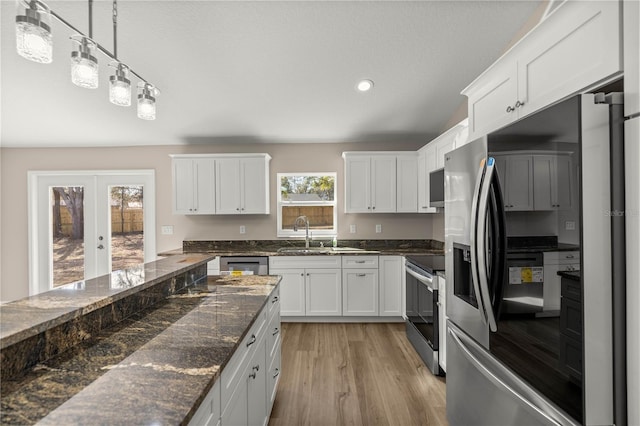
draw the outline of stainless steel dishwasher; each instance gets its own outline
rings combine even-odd
[[[255,275],[268,275],[268,256],[220,256],[220,270],[221,274],[231,273],[235,271],[247,272],[251,272]]]

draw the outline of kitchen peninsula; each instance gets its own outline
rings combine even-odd
[[[201,413],[199,406],[208,404],[211,389],[219,382],[225,366],[235,359],[234,354],[245,350],[241,344],[246,334],[269,314],[275,317],[276,303],[266,303],[277,293],[279,278],[270,276],[206,277],[206,264],[213,256],[191,254],[163,259],[94,279],[73,283],[45,293],[2,305],[0,340],[2,363],[2,424],[83,424],[96,423],[143,424],[186,424]],[[267,326],[261,326],[262,336]]]

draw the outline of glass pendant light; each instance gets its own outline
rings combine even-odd
[[[89,38],[80,35],[76,35],[71,37],[74,42],[79,44],[78,50],[72,52],[71,57],[71,72],[72,82],[78,86],[86,88],[94,89],[98,87],[98,63],[94,54],[96,47],[96,43]]]
[[[34,0],[30,2],[23,0],[16,0],[17,9],[16,22],[16,46],[18,54],[25,58],[38,63],[52,63],[52,45],[51,22],[51,16],[49,8],[43,3]]]
[[[156,116],[156,109],[155,88],[151,84],[143,82],[140,88],[141,89],[138,94],[138,99],[137,114],[139,118],[147,120],[155,120]]]
[[[113,62],[109,65],[116,68],[115,74],[110,77],[110,85],[109,94],[110,100],[113,104],[121,106],[131,106],[131,83],[128,77],[129,69],[126,65],[118,62]]]

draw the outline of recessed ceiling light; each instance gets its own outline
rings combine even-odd
[[[372,80],[366,79],[359,81],[356,87],[358,91],[364,92],[368,91],[373,88],[374,84]]]

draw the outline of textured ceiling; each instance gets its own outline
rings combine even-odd
[[[116,146],[227,142],[325,142],[424,139],[439,134],[463,100],[460,91],[497,58],[538,6],[540,1],[287,1],[119,1],[118,50],[119,58],[161,89],[156,122],[137,120],[135,107],[117,107],[108,102],[108,77],[111,73],[106,56],[99,56],[101,72],[100,88],[93,90],[81,89],[70,83],[69,58],[71,49],[70,32],[54,20],[54,63],[45,66],[25,60],[16,54],[14,30],[15,2],[1,0],[1,144],[6,147],[37,146]],[[111,1],[96,0],[94,7],[94,39],[112,51]],[[87,33],[87,3],[83,1],[50,1],[50,8]],[[376,84],[370,93],[358,93],[354,87],[361,78],[371,78]]]

